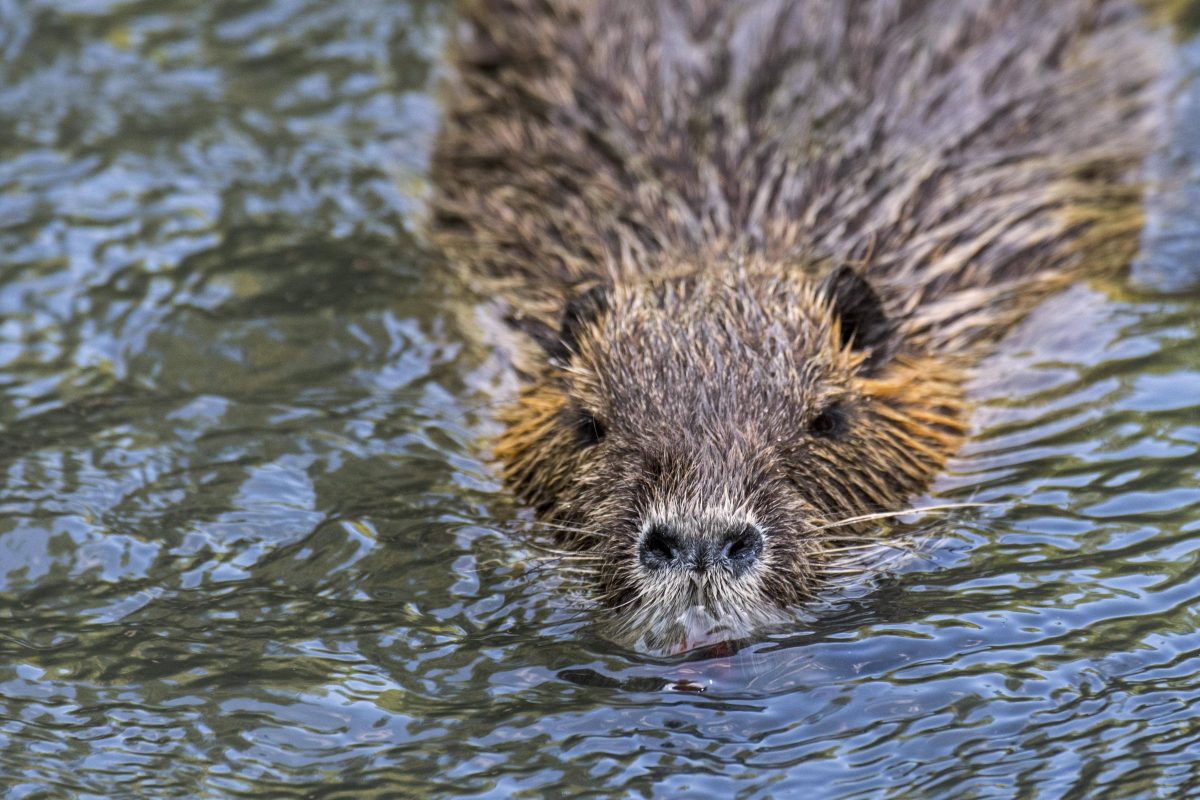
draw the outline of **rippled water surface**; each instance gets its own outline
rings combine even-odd
[[[978,371],[976,436],[933,495],[941,501],[988,500],[987,509],[929,524],[920,552],[870,584],[836,592],[791,633],[771,635],[732,654],[659,660],[616,648],[541,570],[527,539],[508,533],[517,514],[481,455],[497,373],[461,322],[461,295],[415,245],[427,153],[436,128],[437,64],[450,19],[445,4],[369,0],[0,0],[0,787],[5,798],[687,795],[774,797],[1173,797],[1200,791],[1200,270],[1200,90],[1179,93],[1175,139],[1154,168],[1173,183],[1153,204],[1145,250],[1129,282],[1078,286],[1040,310]]]

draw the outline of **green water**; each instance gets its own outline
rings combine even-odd
[[[516,511],[480,453],[496,374],[484,349],[459,327],[462,299],[413,239],[437,117],[435,82],[450,15],[441,2],[0,0],[0,791],[3,798],[537,796],[947,797],[1177,797],[1200,792],[1200,296],[1200,87],[1179,92],[1175,139],[1154,165],[1173,185],[1154,199],[1144,254],[1125,286],[1079,286],[1040,310],[978,371],[976,435],[933,497],[994,503],[980,512],[927,525],[921,551],[872,582],[841,588],[795,626],[722,657],[656,660],[609,644],[584,607],[548,587],[527,542],[509,533]]]

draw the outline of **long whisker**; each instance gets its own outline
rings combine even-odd
[[[530,555],[529,560],[535,560],[544,563],[559,563],[578,566],[599,566],[604,562],[596,556],[574,557],[569,554],[555,553],[535,553]]]
[[[604,606],[604,613],[614,614],[635,605],[641,598],[635,596],[629,600],[614,606]],[[631,624],[635,621],[632,619],[621,621],[621,625]],[[603,603],[607,603],[607,598],[597,598]]]
[[[585,527],[568,523],[541,519],[531,520],[526,523],[527,526],[536,528],[538,527],[553,530],[559,530],[574,533],[588,533]]]
[[[851,517],[819,526],[809,528],[807,532],[814,532],[842,526],[881,519],[900,517],[915,514],[922,514],[934,512],[940,513],[958,509],[988,507],[996,505],[988,503],[955,503],[912,508],[891,512],[880,512]]]
[[[514,521],[510,524],[501,527],[509,533],[523,533],[533,530],[538,530],[569,533],[570,534],[589,534],[589,530],[585,527],[565,522],[540,519],[525,519]]]
[[[881,547],[886,547],[889,543],[879,542],[874,543],[865,543],[836,547],[824,548],[820,550],[820,554],[823,555],[846,552],[868,552]]]
[[[597,554],[584,550],[576,550],[572,549],[555,547],[541,542],[530,541],[524,543],[530,548],[541,552],[568,557],[598,557]]]

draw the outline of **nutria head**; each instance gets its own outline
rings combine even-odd
[[[656,648],[740,636],[815,593],[849,536],[863,535],[861,527],[833,525],[849,517],[896,508],[929,483],[963,433],[957,380],[890,321],[876,292],[853,270],[842,266],[820,281],[779,271],[713,271],[592,288],[566,305],[559,330],[540,335],[547,354],[539,375],[504,417],[508,427],[497,449],[509,482],[558,531],[562,544],[581,554],[597,593],[624,636]]]

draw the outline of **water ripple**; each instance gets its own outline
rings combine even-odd
[[[447,19],[442,3],[247,0],[161,4],[147,0],[0,0],[0,594],[0,788],[6,797],[393,797],[397,796],[1092,797],[1188,796],[1200,785],[1195,704],[1200,701],[1200,453],[1200,305],[1195,296],[1193,185],[1149,199],[1150,227],[1132,283],[1078,286],[1047,304],[980,367],[973,385],[976,435],[934,491],[939,498],[991,502],[978,513],[921,525],[922,550],[876,578],[833,591],[792,626],[730,652],[657,659],[618,648],[537,552],[484,455],[495,387],[505,384],[468,308],[415,242],[429,144],[436,130],[435,80]],[[1198,176],[1192,90],[1179,102],[1180,136],[1163,157],[1173,176]]]

